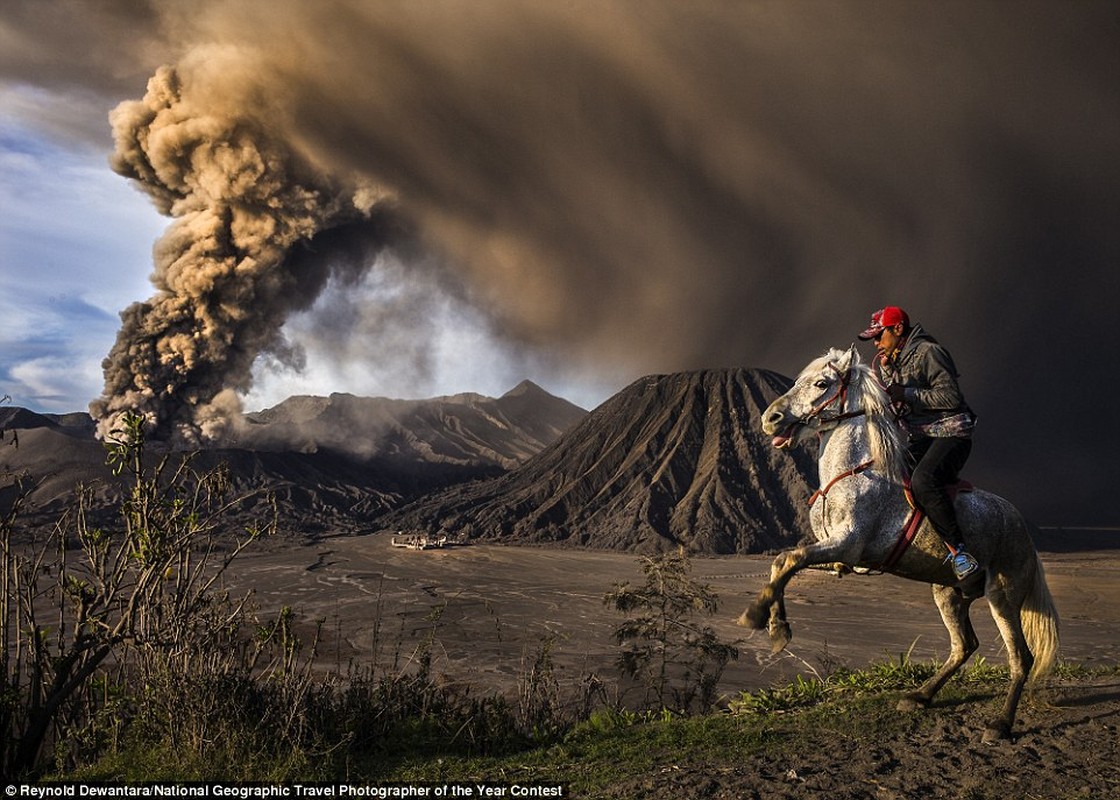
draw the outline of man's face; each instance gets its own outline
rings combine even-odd
[[[878,351],[884,359],[890,359],[895,353],[899,347],[902,341],[903,324],[899,324],[883,329],[875,338],[875,344]]]

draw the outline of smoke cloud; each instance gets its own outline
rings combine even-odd
[[[144,100],[123,103],[114,113],[115,169],[135,180],[174,221],[156,248],[155,297],[128,310],[94,412],[103,419],[139,407],[162,429],[198,438],[249,385],[261,354],[298,365],[299,342],[287,342],[283,323],[336,280],[360,282],[387,252],[414,270],[405,280],[474,305],[508,343],[622,384],[641,373],[744,364],[793,373],[829,346],[848,344],[875,308],[899,303],[952,349],[982,426],[970,468],[975,479],[1018,500],[1043,482],[1054,489],[1034,498],[1034,513],[1092,522],[1104,514],[1110,485],[1096,469],[1120,443],[1113,428],[1072,436],[1067,386],[1077,386],[1077,419],[1104,418],[1119,386],[1109,371],[1081,367],[1081,354],[1115,346],[1120,204],[1120,16],[1113,2],[1022,2],[1011,15],[1004,3],[752,2],[442,2],[253,0],[183,4],[140,2],[132,29],[113,27],[134,4],[113,3],[114,15],[63,2],[94,40],[68,75],[54,67],[43,81],[115,91],[142,68],[154,74]],[[318,328],[348,345],[364,319],[402,319],[356,304]],[[17,12],[14,24],[62,50],[61,35]],[[424,315],[399,330],[423,337]],[[130,63],[109,64],[106,53],[134,54]]]
[[[156,296],[124,311],[118,340],[104,363],[105,391],[90,408],[106,433],[125,410],[143,414],[155,432],[192,443],[219,435],[221,423],[237,410],[236,395],[250,389],[252,363],[264,352],[290,364],[298,357],[280,331],[289,314],[309,306],[335,270],[351,279],[374,262],[377,251],[392,238],[386,210],[392,203],[386,192],[366,182],[337,180],[301,161],[266,134],[259,123],[197,101],[220,87],[189,85],[174,67],[162,67],[150,81],[144,99],[120,104],[111,115],[116,144],[112,167],[138,183],[174,222],[154,248]],[[209,55],[208,69],[224,66],[221,55]]]

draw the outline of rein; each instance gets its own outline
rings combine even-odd
[[[800,422],[804,425],[816,428],[818,436],[823,438],[824,431],[820,430],[824,424],[837,424],[842,421],[862,416],[866,413],[863,409],[846,411],[849,385],[851,381],[851,368],[841,374],[834,364],[828,364],[839,375],[840,379],[837,390],[813,408]],[[872,569],[886,571],[892,569],[902,557],[916,536],[924,515],[915,508],[912,499],[908,496],[912,510],[886,559]],[[811,508],[819,498],[827,498],[829,491],[840,481],[859,474],[871,468],[876,461],[872,458],[838,474],[808,498],[807,505]],[[887,390],[874,371],[870,370],[870,376],[881,389]],[[838,412],[831,416],[824,416],[825,411],[838,403]],[[890,408],[898,418],[900,411],[900,406],[891,403]]]

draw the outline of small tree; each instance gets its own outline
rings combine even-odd
[[[603,601],[628,616],[613,634],[621,649],[617,663],[623,675],[639,682],[646,689],[646,702],[680,713],[709,710],[715,704],[717,684],[727,664],[738,657],[738,650],[733,643],[722,642],[711,628],[693,621],[694,614],[712,615],[718,610],[718,598],[708,585],[697,583],[690,578],[691,563],[681,548],[676,552],[641,558],[645,584],[636,588],[622,582]]]
[[[96,685],[108,695],[109,680],[94,680],[105,665],[127,665],[131,654],[144,649],[170,659],[200,637],[240,621],[247,598],[232,600],[216,586],[228,566],[250,543],[271,530],[274,520],[221,544],[215,535],[226,516],[247,498],[234,496],[225,468],[198,474],[190,468],[191,458],[166,456],[151,474],[145,467],[143,421],[138,415],[125,415],[122,429],[106,442],[109,467],[128,478],[126,496],[121,505],[121,529],[109,531],[89,524],[90,492],[80,487],[75,509],[38,541],[17,543],[13,536],[17,515],[27,491],[20,491],[8,513],[0,521],[0,549],[3,560],[0,588],[3,682],[0,686],[0,772],[12,776],[30,775],[41,763],[43,746],[52,732],[58,741],[97,713]]]

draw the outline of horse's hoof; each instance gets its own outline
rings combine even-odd
[[[746,609],[738,619],[737,624],[744,627],[748,627],[755,630],[761,630],[766,627],[768,612],[754,605]]]
[[[787,622],[782,622],[778,623],[772,623],[769,628],[769,634],[771,642],[772,654],[778,654],[784,650],[791,640],[792,636],[790,627]]]
[[[1003,741],[1008,741],[1012,739],[1010,725],[1002,721],[995,721],[988,724],[983,733],[981,741],[985,744],[991,744]]]
[[[922,710],[928,708],[930,700],[918,695],[907,695],[901,698],[897,706],[897,710],[901,712],[910,712]]]

